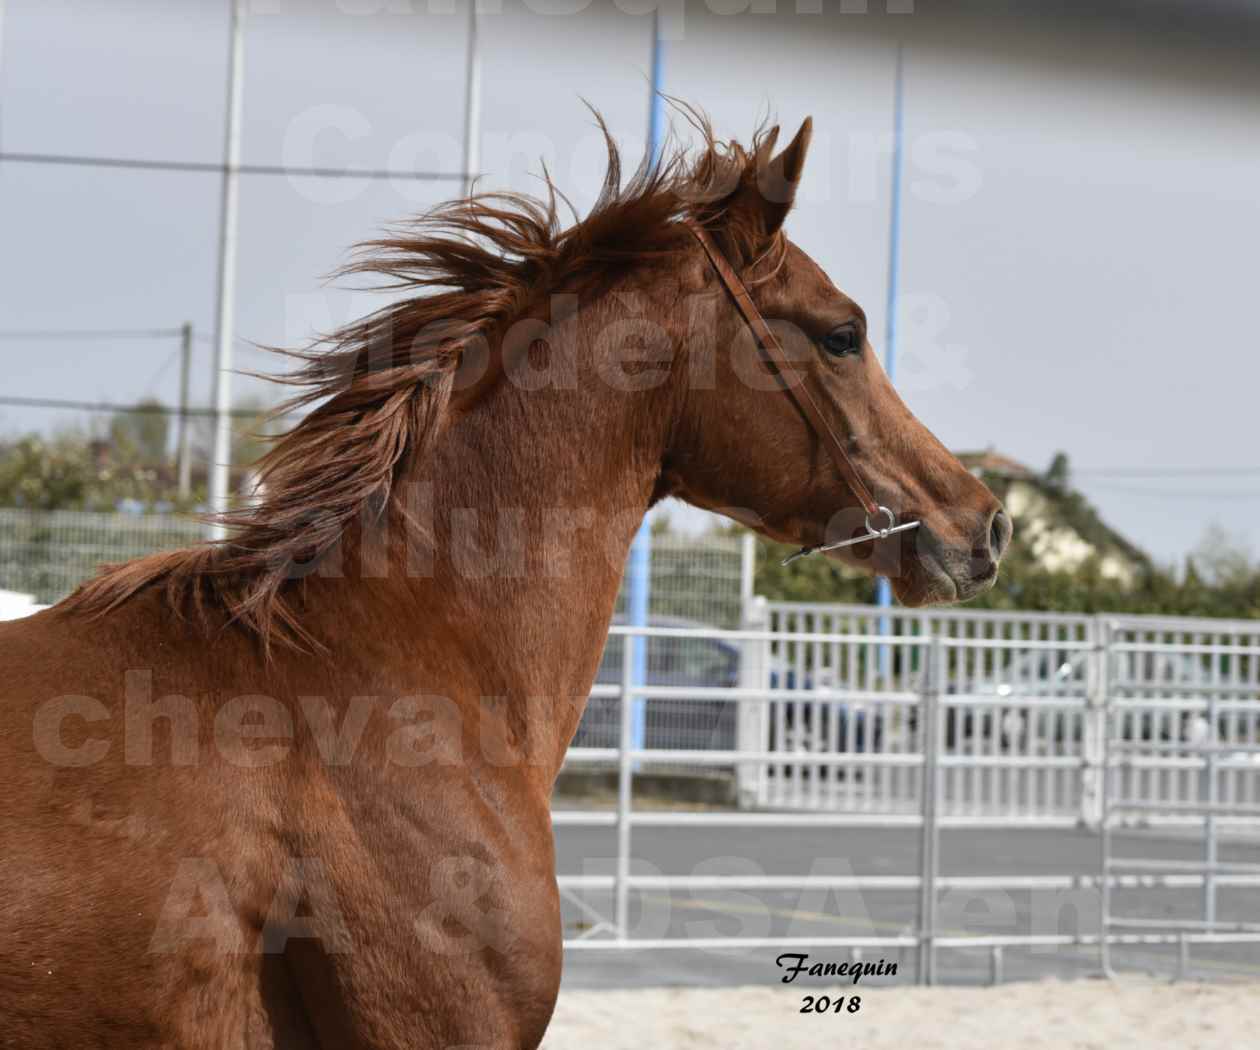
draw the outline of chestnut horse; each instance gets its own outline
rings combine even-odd
[[[299,354],[297,402],[313,407],[263,460],[261,497],[231,514],[228,540],[110,568],[51,610],[0,627],[0,886],[0,1045],[27,1048],[534,1048],[540,1043],[557,995],[563,954],[548,799],[598,666],[628,549],[646,510],[668,494],[728,514],[776,540],[810,546],[860,528],[856,497],[778,373],[772,374],[689,224],[706,230],[773,327],[873,497],[919,529],[852,547],[835,556],[890,574],[898,599],[911,605],[964,599],[991,585],[1011,528],[996,499],[905,408],[867,341],[864,312],[782,233],[810,142],[809,121],[777,156],[773,130],[746,148],[705,135],[702,149],[641,168],[623,187],[613,146],[603,193],[589,216],[562,230],[555,202],[488,194],[450,204],[365,247],[350,268],[415,292]]]

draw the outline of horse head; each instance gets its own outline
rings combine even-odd
[[[968,599],[992,585],[1012,531],[1010,520],[992,493],[959,462],[909,410],[890,383],[871,344],[862,306],[834,286],[819,266],[782,233],[806,159],[812,129],[808,119],[788,147],[773,156],[774,131],[764,136],[719,198],[696,206],[695,218],[734,270],[778,340],[790,369],[768,367],[750,325],[701,243],[683,237],[686,260],[679,280],[692,315],[681,361],[677,414],[663,462],[664,490],[698,506],[724,512],[776,540],[810,547],[867,534],[868,511],[862,508],[862,488],[903,522],[919,521],[918,529],[845,547],[833,556],[889,577],[899,600],[909,605]],[[823,418],[810,420],[791,388],[801,388]],[[828,440],[842,442],[839,464],[825,446]]]

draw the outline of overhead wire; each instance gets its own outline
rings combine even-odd
[[[0,162],[20,164],[158,171],[181,173],[220,174],[331,178],[353,178],[375,180],[444,181],[466,181],[467,175],[461,172],[411,171],[392,169],[361,169],[312,166],[245,164],[232,166],[219,162],[181,161],[122,157],[0,151]]]

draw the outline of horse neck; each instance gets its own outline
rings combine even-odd
[[[427,462],[414,464],[397,488],[385,538],[368,529],[345,544],[339,578],[319,581],[337,592],[320,596],[324,634],[354,635],[356,650],[377,680],[386,673],[404,687],[450,695],[448,691],[528,699],[532,718],[547,717],[563,750],[575,729],[601,654],[630,543],[654,496],[672,413],[672,382],[669,378],[652,389],[629,392],[609,384],[590,310],[553,331],[545,355],[549,380],[538,387],[540,367],[527,382],[504,375],[462,410],[456,405]],[[601,325],[609,323],[609,311],[601,310]]]

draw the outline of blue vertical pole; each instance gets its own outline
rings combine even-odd
[[[651,92],[649,113],[648,148],[653,163],[659,162],[663,146],[664,128],[664,106],[665,100],[662,92],[663,76],[664,43],[660,35],[659,18],[659,11],[654,11],[652,23],[652,37]]]
[[[652,550],[651,522],[645,517],[631,546],[628,567],[628,623],[633,626],[647,626],[649,617]],[[632,637],[625,640],[631,647],[631,685],[638,687],[647,683],[647,656],[648,638]],[[645,699],[636,696],[632,704],[631,746],[635,749],[644,748],[646,741],[646,718]]]
[[[652,532],[650,521],[645,517],[633,542],[630,553],[627,578],[628,592],[628,621],[631,626],[648,626],[650,605]],[[659,14],[654,11],[652,23],[652,53],[648,132],[648,150],[654,164],[659,162],[663,143],[664,101],[661,92],[663,73],[663,43],[659,30]],[[647,683],[648,641],[643,638],[631,638],[626,641],[632,646],[631,661],[631,679],[634,686],[641,686]],[[631,743],[634,749],[644,748],[646,741],[646,707],[643,698],[636,698],[633,704]]]
[[[885,368],[890,381],[895,383],[897,340],[897,313],[899,293],[904,128],[903,45],[899,41],[896,57],[894,97],[891,199],[890,204],[889,255],[887,284]],[[886,608],[890,606],[892,599],[890,581],[885,577],[878,577],[876,583],[876,605]],[[879,669],[884,675],[888,671],[889,651],[887,646],[880,646]],[[889,621],[886,616],[880,618],[879,629],[881,634],[888,634]]]

